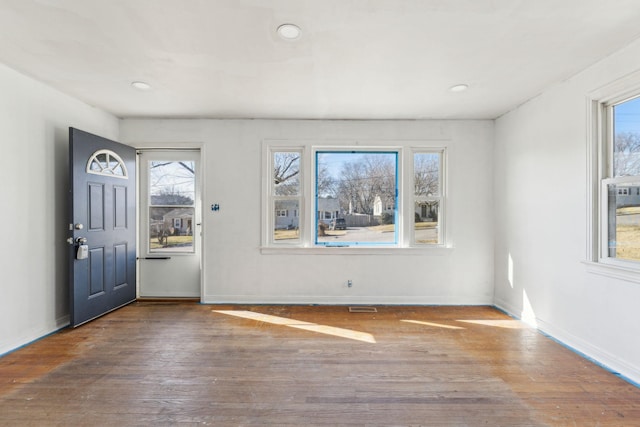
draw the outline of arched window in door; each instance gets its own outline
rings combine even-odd
[[[113,177],[128,179],[128,172],[125,164],[118,154],[110,150],[103,149],[95,152],[88,160],[86,168],[86,172],[88,173]]]

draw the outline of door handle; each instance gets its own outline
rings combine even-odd
[[[76,239],[76,243],[79,245],[85,245],[87,242],[87,238],[83,237],[79,237]]]

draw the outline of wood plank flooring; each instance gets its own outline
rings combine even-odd
[[[226,306],[183,303],[137,302],[74,330],[64,330],[0,358],[0,425],[121,426],[194,425],[237,426],[256,425],[297,426],[640,426],[640,390],[546,337],[490,307],[377,307],[378,313],[349,313],[348,307],[308,306]]]

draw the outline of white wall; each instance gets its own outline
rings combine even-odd
[[[193,143],[203,143],[204,193],[204,302],[347,303],[412,304],[491,304],[493,295],[492,162],[493,121],[292,121],[248,120],[122,120],[120,132],[123,142],[139,147]],[[366,141],[449,140],[451,148],[449,153],[451,230],[454,247],[439,256],[406,254],[380,255],[337,254],[335,249],[324,248],[327,255],[261,254],[262,140],[356,140],[365,145]],[[216,213],[207,208],[217,202],[222,209]],[[353,288],[347,288],[347,279],[353,280]]]
[[[582,262],[587,258],[587,106],[586,98],[589,93],[640,68],[640,40],[600,62],[565,82],[552,88],[496,121],[495,170],[495,303],[510,312],[534,322],[544,331],[640,383],[640,284],[610,278],[590,273]]]
[[[2,149],[2,161],[0,169],[1,194],[0,222],[2,226],[0,250],[0,355],[66,325],[69,320],[67,256],[68,168],[68,127],[72,126],[113,139],[118,137],[118,120],[113,116],[91,107],[20,74],[0,64],[0,142]]]

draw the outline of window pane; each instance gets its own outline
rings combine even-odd
[[[116,159],[109,156],[108,157],[108,169],[112,170],[113,172],[119,165],[119,161]]]
[[[316,159],[316,243],[326,245],[358,245],[395,244],[397,240],[396,235],[396,196],[397,152],[316,152]]]
[[[103,170],[108,168],[107,154],[105,153],[103,153],[96,156],[96,161],[98,162],[100,170]]]
[[[300,152],[275,152],[273,155],[274,194],[280,196],[296,196],[300,194]]]
[[[299,200],[275,200],[274,231],[273,241],[283,241],[299,239],[299,219],[298,215],[299,209]]]
[[[609,257],[631,260],[640,260],[640,182],[635,183],[615,184],[608,185],[608,208],[609,212],[608,237],[608,243]]]
[[[117,164],[113,169],[113,174],[119,176],[124,176],[124,172],[121,164]]]
[[[613,160],[614,177],[640,175],[640,98],[636,98],[631,100],[617,105],[613,107],[614,120],[614,144],[613,151],[614,155]]]
[[[195,162],[191,161],[165,161],[155,160],[149,162],[149,182],[150,204],[157,206],[171,206],[178,205],[187,206],[194,205],[195,195]]]
[[[149,212],[149,252],[193,252],[193,228],[194,208],[149,207]]]
[[[441,153],[414,153],[414,194],[415,198],[414,221],[414,242],[417,244],[439,244],[439,226],[440,206],[439,197],[441,194],[440,175]]]
[[[416,207],[414,217],[414,241],[418,244],[438,244],[439,240],[439,201],[432,201],[430,202],[416,202],[415,207]]]
[[[440,185],[439,181],[440,173],[440,153],[416,153],[414,156],[414,182],[415,196],[440,196]]]

